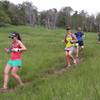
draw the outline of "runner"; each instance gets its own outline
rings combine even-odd
[[[77,42],[75,45],[76,47],[76,57],[79,58],[79,50],[84,48],[84,42],[83,41],[84,33],[82,32],[80,27],[78,27],[78,30],[75,34],[76,37],[78,41]]]
[[[11,46],[12,47],[8,48],[5,49],[8,54],[9,52],[11,56],[8,62],[7,63],[6,67],[5,65],[4,74],[4,79],[3,88],[1,89],[7,90],[8,88],[9,74],[10,70],[11,72],[11,76],[12,74],[13,78],[15,78],[20,85],[23,85],[23,83],[20,77],[17,73],[21,67],[22,66],[22,62],[21,58],[22,52],[26,50],[26,48],[21,41],[21,37],[20,37],[19,33],[14,32],[10,34],[9,38],[13,39],[12,40]]]
[[[73,55],[75,49],[74,44],[74,42],[75,44],[77,40],[74,34],[71,33],[71,28],[69,27],[67,27],[67,33],[64,38],[64,41],[66,45],[65,49],[66,59],[68,66],[69,68],[71,65],[71,59],[72,59],[74,64],[76,64],[76,62],[77,64],[76,59]]]
[[[99,44],[100,42],[100,30],[97,34],[98,42]]]

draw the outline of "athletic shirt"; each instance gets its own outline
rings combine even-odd
[[[22,52],[11,52],[11,60],[21,60],[21,56]],[[12,44],[12,49],[15,48],[20,49],[21,48],[19,44]]]
[[[84,33],[80,32],[79,32],[75,33],[75,34],[78,41],[83,41],[83,37]]]
[[[66,47],[67,48],[69,48],[75,45],[73,44],[75,43],[71,43],[72,39],[73,41],[74,34],[70,33],[71,34],[67,34],[65,37],[66,42],[67,40]]]

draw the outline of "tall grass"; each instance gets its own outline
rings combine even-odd
[[[42,27],[37,27],[33,28],[28,26],[18,26],[16,27],[14,26],[4,28],[0,28],[0,57],[0,85],[2,88],[2,83],[3,77],[2,75],[4,67],[6,63],[9,58],[9,55],[5,53],[4,48],[8,46],[9,46],[10,40],[8,37],[8,33],[12,32],[13,31],[17,31],[21,33],[23,42],[26,46],[29,49],[23,55],[23,66],[22,70],[20,70],[19,74],[20,74],[22,78],[26,83],[24,87],[16,86],[16,83],[14,79],[10,78],[9,83],[10,88],[14,88],[16,89],[8,93],[1,93],[0,96],[0,100],[99,100],[100,98],[100,66],[99,62],[100,58],[100,46],[97,42],[95,33],[84,33],[86,34],[85,43],[85,47],[84,51],[82,51],[81,57],[83,60],[77,66],[73,66],[72,68],[61,74],[56,74],[50,73],[52,74],[46,73],[49,71],[47,70],[63,68],[66,62],[65,60],[64,49],[64,43],[62,42],[65,32],[63,29],[49,30]]]

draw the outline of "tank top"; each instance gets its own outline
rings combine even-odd
[[[71,40],[73,40],[73,34],[71,33],[66,36],[67,43],[66,44],[66,48],[70,48],[70,47],[74,46],[74,43],[71,43]]]
[[[22,52],[11,52],[11,60],[21,60],[21,58]],[[20,49],[21,48],[19,44],[12,44],[12,49],[15,48]]]

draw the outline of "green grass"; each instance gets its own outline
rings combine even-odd
[[[63,29],[49,30],[42,27],[37,27],[33,28],[28,26],[16,26],[18,27],[12,26],[8,26],[10,27],[0,28],[0,85],[2,88],[3,74],[3,70],[6,63],[9,58],[9,55],[5,53],[4,48],[10,45],[10,40],[8,37],[8,33],[13,32],[11,31],[16,31],[20,32],[22,36],[23,42],[26,46],[29,49],[23,55],[23,67],[20,71],[19,73],[24,81],[26,81],[26,83],[24,87],[16,86],[16,84],[15,80],[10,77],[9,84],[10,88],[14,88],[16,89],[8,93],[0,93],[0,100],[99,100],[100,98],[100,60],[100,46],[97,42],[95,33],[86,33],[85,46],[85,48],[81,56],[83,60],[80,64],[74,67],[73,67],[62,74],[48,74],[47,71],[53,69],[57,69],[61,68],[65,65],[66,61],[65,62],[64,47],[64,43],[62,42],[65,32]]]

